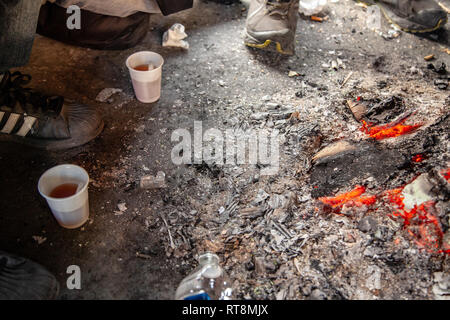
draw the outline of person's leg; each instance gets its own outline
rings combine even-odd
[[[246,23],[246,31],[245,44],[248,46],[261,49],[270,47],[269,45],[274,44],[276,49],[279,53],[291,55],[295,52],[295,35],[297,24],[298,16],[299,0],[251,0],[249,8]]]
[[[104,0],[87,0],[83,1],[73,0],[56,0],[42,6],[39,18],[37,32],[42,35],[68,44],[102,50],[120,50],[127,49],[136,45],[142,41],[148,32],[148,25],[151,14],[160,13],[167,15],[192,7],[193,0],[110,0],[106,7]],[[72,14],[67,12],[67,8],[74,5],[78,6],[80,14],[81,29],[69,29],[65,27],[67,20]]]
[[[73,103],[66,103],[62,97],[49,96],[25,87],[31,81],[31,76],[23,74],[17,71],[12,73],[8,69],[27,64],[33,43],[42,0],[0,0],[0,141],[17,142],[44,149],[62,149],[74,147],[88,142],[97,136],[103,128],[103,122],[94,107]]]
[[[28,61],[33,43],[41,4],[42,0],[0,0],[0,73],[11,68],[25,65]]]
[[[193,0],[156,0],[161,10],[164,15],[168,15],[177,12],[191,8],[192,8],[193,4]]]
[[[0,300],[47,300],[57,298],[59,291],[59,284],[55,277],[47,270],[42,266],[30,260],[0,251]]]
[[[143,12],[138,12],[126,17],[114,16],[101,13],[97,13],[84,9],[80,8],[79,14],[80,28],[67,28],[67,21],[74,13],[68,13],[66,8],[61,6],[57,3],[48,3],[41,8],[37,29],[37,33],[46,37],[69,44],[82,47],[87,47],[100,50],[124,50],[133,47],[142,41],[148,33],[149,27],[149,20],[150,14]],[[133,11],[134,9],[127,5],[127,0],[120,0],[123,5],[121,11],[99,8],[97,0],[83,1],[83,8],[97,9],[104,12],[119,14],[123,12]]]
[[[21,143],[32,147],[50,150],[59,150],[71,148],[85,144],[99,135],[103,128],[104,124],[102,119],[95,107],[77,103],[66,100],[61,96],[47,95],[26,86],[31,81],[31,76],[18,71],[14,72],[6,71],[0,74],[0,141]]]
[[[80,7],[80,9],[99,14],[120,17],[127,17],[137,12],[156,13],[162,13],[163,15],[167,15],[191,8],[193,5],[193,0],[109,0],[107,7],[104,0],[88,0],[81,2],[78,0],[55,0],[54,2],[58,5],[66,8],[72,5],[76,5]]]
[[[67,8],[73,5],[77,5],[80,9],[88,11],[93,13],[117,17],[127,17],[138,12],[152,13],[161,13],[161,11],[156,1],[157,0],[108,0],[108,5],[105,5],[105,0],[88,0],[80,2],[79,0],[56,0],[55,4],[64,8]]]

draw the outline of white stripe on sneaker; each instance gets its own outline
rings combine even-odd
[[[8,134],[13,130],[19,118],[20,118],[20,114],[11,113],[6,123],[0,132]]]
[[[29,116],[25,116],[23,125],[22,125],[20,129],[16,134],[16,135],[20,136],[25,137],[32,128],[37,119],[34,117]]]

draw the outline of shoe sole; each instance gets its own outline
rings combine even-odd
[[[278,41],[276,41],[269,39],[266,40],[262,43],[258,41],[258,40],[251,36],[246,31],[246,37],[244,41],[245,45],[249,47],[260,49],[267,49],[272,43],[275,45],[276,49],[277,52],[286,55],[292,55],[295,53],[294,52],[286,50],[284,50],[282,43]]]
[[[384,8],[383,5],[377,2],[360,0],[357,0],[358,3],[362,3],[368,6],[375,5],[377,5],[380,9],[384,16],[388,21],[389,23],[394,25],[401,30],[405,32],[412,33],[429,33],[435,31],[439,29],[447,23],[448,19],[447,17],[439,20],[437,24],[434,27],[426,29],[413,29],[402,27],[392,20],[388,13],[387,12]],[[406,23],[411,23],[411,22],[405,19],[399,17],[399,20],[400,19]]]
[[[0,142],[12,142],[28,146],[39,149],[51,151],[61,150],[73,148],[83,145],[89,142],[99,136],[102,131],[104,127],[104,121],[102,120],[96,130],[91,134],[87,135],[81,134],[81,135],[72,137],[68,139],[53,140],[47,139],[39,139],[27,137],[23,137],[12,135],[4,134],[0,134]]]

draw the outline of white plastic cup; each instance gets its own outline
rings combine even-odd
[[[147,103],[152,103],[160,99],[161,89],[162,65],[164,64],[164,60],[162,56],[154,52],[148,51],[142,51],[133,54],[127,58],[126,65],[130,73],[133,86],[136,97],[140,102]],[[153,70],[143,71],[135,70],[134,68],[146,64],[151,64],[154,68]]]
[[[38,184],[39,193],[45,198],[54,216],[59,224],[63,227],[69,229],[74,229],[83,225],[89,219],[89,212],[88,191],[89,177],[87,172],[82,168],[78,166],[70,164],[62,164],[54,167],[46,171],[40,178]],[[50,197],[51,192],[57,187],[67,183],[78,184],[77,192],[72,196],[64,198],[56,198]]]

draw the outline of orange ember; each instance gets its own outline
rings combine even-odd
[[[434,201],[425,202],[415,206],[409,210],[405,207],[403,192],[405,186],[385,191],[380,194],[371,196],[362,196],[366,191],[365,186],[356,186],[353,190],[333,197],[322,197],[318,199],[323,203],[332,207],[334,212],[339,214],[344,205],[347,207],[360,207],[364,205],[370,206],[376,203],[377,199],[383,198],[395,209],[390,216],[402,218],[405,230],[414,240],[419,247],[427,250],[433,253],[443,253],[450,254],[450,245],[443,240],[444,236],[441,224],[438,218]],[[441,171],[441,173],[448,182],[450,177],[450,168]],[[416,159],[420,159],[424,156],[418,154]],[[400,243],[398,238],[393,242]],[[416,176],[410,183],[416,179]]]
[[[441,253],[441,252],[450,253],[450,251],[441,249],[443,234],[440,223],[434,214],[432,213],[435,209],[435,202],[429,201],[416,206],[408,211],[405,207],[403,200],[405,199],[402,194],[403,188],[397,188],[397,189],[385,191],[385,194],[389,202],[397,207],[396,211],[393,212],[393,216],[401,217],[404,221],[404,225],[410,235],[412,236],[419,247],[424,248],[432,252],[436,252]]]
[[[402,125],[408,119],[404,117],[404,119],[384,125],[380,126],[372,126],[372,124],[365,122],[367,121],[362,120],[363,127],[360,130],[369,135],[372,138],[379,140],[396,137],[410,133],[414,131],[418,128],[422,126],[422,124],[408,125]]]
[[[324,197],[318,198],[321,202],[332,207],[337,214],[345,206],[354,206],[359,207],[363,205],[372,205],[377,201],[378,197],[385,197],[389,203],[395,207],[395,210],[391,216],[402,218],[406,230],[420,248],[424,248],[434,253],[445,253],[450,254],[450,248],[445,247],[442,240],[444,235],[439,221],[435,214],[435,201],[429,201],[415,206],[410,210],[406,210],[404,202],[404,198],[402,194],[404,187],[388,190],[379,195],[367,196],[363,196],[366,190],[365,186],[356,186],[353,190],[333,197]],[[450,172],[448,169],[442,174],[446,174],[446,178],[448,179]],[[395,243],[399,243],[400,239],[396,239]]]
[[[412,158],[412,161],[418,163],[422,162],[425,159],[423,154],[416,154],[418,155],[414,155]]]
[[[318,198],[321,202],[330,206],[333,208],[342,208],[346,204],[359,207],[363,205],[370,205],[374,204],[376,200],[376,196],[367,196],[361,197],[362,194],[365,193],[366,189],[364,186],[357,186],[356,188],[349,192],[333,197],[324,197]]]
[[[444,177],[447,181],[450,179],[450,168],[449,168],[445,170],[444,170],[441,172]]]

